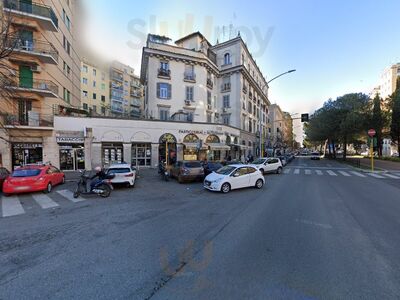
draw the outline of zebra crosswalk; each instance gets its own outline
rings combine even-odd
[[[1,212],[0,217],[9,217],[21,215],[27,213],[21,200],[22,196],[25,202],[29,201],[29,203],[36,203],[39,208],[44,210],[52,208],[55,208],[60,206],[63,199],[74,203],[81,202],[86,200],[85,198],[79,197],[77,199],[73,198],[73,193],[69,190],[59,190],[47,195],[46,194],[38,193],[20,196],[13,196],[9,197],[1,196],[0,200],[1,204]],[[30,196],[33,201],[30,201]]]
[[[350,177],[354,176],[356,177],[365,178],[370,177],[380,179],[400,179],[400,173],[396,174],[387,173],[378,173],[364,172],[348,170],[332,169],[333,170],[327,169],[311,169],[299,168],[293,167],[295,168],[285,168],[282,174],[291,175],[304,175],[311,176],[309,175],[325,176],[329,176],[338,177],[336,176]]]

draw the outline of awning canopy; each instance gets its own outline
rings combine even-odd
[[[230,147],[228,145],[221,143],[210,143],[206,144],[210,149],[211,150],[230,150]]]
[[[186,148],[187,149],[194,150],[198,150],[198,143],[194,142],[183,142],[183,144]],[[207,148],[207,146],[203,144],[201,148],[199,149],[202,150],[206,150]]]
[[[239,144],[230,144],[230,146],[232,146],[240,148],[240,149],[244,150],[248,149],[248,146]]]

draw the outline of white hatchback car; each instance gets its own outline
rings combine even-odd
[[[262,174],[269,173],[274,173],[278,174],[282,173],[283,168],[281,160],[278,158],[260,158],[256,160],[250,165],[260,170]]]
[[[260,189],[264,186],[265,180],[263,176],[260,171],[253,166],[247,165],[242,165],[237,164],[233,165],[227,165],[212,173],[207,176],[204,181],[204,187],[211,191],[220,191],[227,194],[230,190],[248,187],[254,187]]]
[[[132,169],[130,165],[126,164],[113,164],[115,165],[112,165],[106,170],[106,174],[109,175],[114,174],[115,176],[111,181],[112,184],[125,184],[129,187],[134,187],[136,176],[136,170]]]

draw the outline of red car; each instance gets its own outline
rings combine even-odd
[[[6,178],[3,184],[3,194],[6,196],[12,194],[31,192],[43,191],[47,193],[51,192],[53,186],[64,183],[65,181],[65,174],[53,166],[45,165],[36,165],[32,166],[27,166],[19,168],[12,172],[12,174]]]
[[[0,190],[1,192],[4,180],[8,177],[10,173],[9,172],[6,168],[0,167]]]

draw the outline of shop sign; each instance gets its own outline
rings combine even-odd
[[[57,144],[58,143],[64,143],[79,144],[83,144],[84,142],[84,138],[82,137],[56,137]]]
[[[14,143],[13,146],[14,149],[31,149],[42,148],[42,144],[34,143]]]
[[[180,132],[178,133],[183,134],[188,134],[205,135],[223,135],[223,132],[216,131],[212,130],[194,130],[182,129],[178,131]]]

